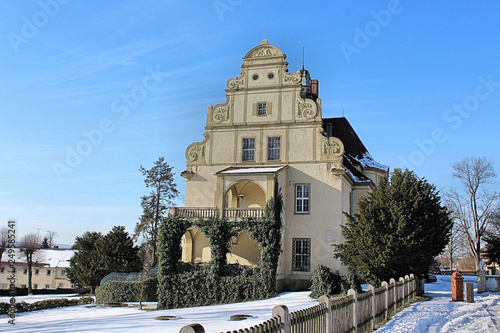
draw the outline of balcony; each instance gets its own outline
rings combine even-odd
[[[219,213],[217,209],[213,208],[199,207],[169,207],[169,216],[176,216],[191,219],[206,218],[219,217]],[[264,208],[225,208],[222,212],[223,217],[229,220],[236,220],[246,218],[259,218],[264,216]]]

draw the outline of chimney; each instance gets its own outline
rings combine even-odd
[[[311,91],[314,96],[317,97],[319,96],[319,83],[317,79],[314,79],[310,82],[312,82],[311,87],[312,88]]]
[[[332,123],[327,123],[327,137],[332,137],[333,135],[333,130]]]

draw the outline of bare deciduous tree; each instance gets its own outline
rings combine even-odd
[[[49,249],[53,247],[54,245],[56,235],[57,237],[57,232],[55,231],[48,230],[47,232],[46,239],[47,237],[47,242]]]
[[[486,184],[491,184],[496,176],[492,162],[484,158],[468,157],[452,165],[454,170],[453,177],[461,180],[464,188],[463,192],[453,189],[447,193],[447,205],[453,211],[452,216],[459,224],[463,232],[464,236],[469,252],[475,261],[476,269],[479,269],[479,265],[481,258],[481,243],[482,239],[486,234],[489,224],[492,220],[494,212],[498,203],[498,193],[489,191],[484,188]]]
[[[0,267],[1,265],[1,259],[3,254],[7,248],[8,242],[8,229],[5,227],[4,227],[0,229]]]
[[[28,294],[32,294],[32,272],[33,256],[41,247],[41,240],[40,236],[36,233],[31,233],[22,237],[19,244],[19,249],[26,259],[27,264],[28,278]]]
[[[450,239],[449,243],[447,245],[444,250],[444,257],[448,260],[450,269],[451,270],[454,268],[453,264],[457,255],[462,252],[462,251],[466,245],[465,243],[464,234],[460,225],[456,222],[454,222],[452,228]]]
[[[492,214],[491,217],[490,226],[488,229],[489,237],[499,236],[500,234],[500,205],[498,205],[496,209]]]

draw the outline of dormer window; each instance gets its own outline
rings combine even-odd
[[[258,103],[257,111],[257,115],[266,115],[267,113],[267,107],[266,103]]]

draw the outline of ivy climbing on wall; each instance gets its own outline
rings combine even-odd
[[[282,210],[282,196],[276,178],[274,195],[267,201],[264,218],[248,218],[238,222],[214,218],[200,220],[194,223],[178,217],[170,217],[163,219],[159,231],[159,240],[158,251],[159,261],[158,284],[158,309],[164,309],[191,306],[196,306],[262,299],[275,296],[277,264],[281,252]],[[192,225],[199,228],[209,241],[211,248],[211,261],[206,264],[185,264],[180,262],[182,252],[181,245],[181,238]],[[256,241],[260,248],[260,266],[254,268],[227,264],[226,256],[230,249],[230,240],[242,231],[246,231],[252,239]]]

